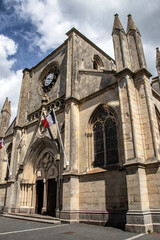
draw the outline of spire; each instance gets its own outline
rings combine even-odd
[[[160,52],[158,46],[156,49],[156,66],[158,75],[160,78]]]
[[[128,17],[127,33],[127,37],[128,41],[129,49],[131,57],[131,59],[132,71],[135,72],[143,68],[147,68],[146,64],[145,57],[143,49],[142,40],[141,42],[141,37],[140,33],[133,20],[131,14],[129,14]]]
[[[0,135],[1,137],[6,135],[5,134],[5,133],[9,126],[11,115],[11,104],[9,100],[8,102],[8,97],[7,97],[2,108],[0,116]]]
[[[126,68],[127,68],[131,69],[131,65],[129,53],[128,47],[128,43],[126,34],[121,23],[119,19],[118,14],[115,14],[115,17],[113,27],[112,34],[114,49],[116,64],[116,68],[117,72],[118,72]]]
[[[9,100],[8,102],[8,97],[6,97],[6,99],[2,108],[1,113],[6,111],[7,112],[11,115],[11,104]]]
[[[112,32],[112,36],[114,32],[116,29],[117,29],[125,32],[119,18],[118,14],[113,15],[115,16],[113,27]]]
[[[130,13],[128,16],[127,32],[127,33],[131,30],[137,31],[137,33],[139,33],[140,35],[140,33],[137,27],[132,18],[132,16]]]

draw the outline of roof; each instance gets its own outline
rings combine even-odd
[[[114,59],[113,59],[101,49],[95,44],[80,32],[75,28],[73,26],[73,28],[69,30],[66,34],[68,36],[72,34],[73,32],[80,36],[82,38],[86,41],[91,45],[93,46],[91,47],[93,47],[110,60],[114,61]]]
[[[9,136],[9,135],[13,134],[14,129],[16,121],[16,116],[15,118],[10,125],[5,134],[5,136]]]
[[[113,59],[101,49],[85,36],[75,28],[74,27],[70,29],[66,34],[68,36],[72,34],[73,32],[80,36],[82,38],[86,41],[93,47],[100,52],[107,58],[110,60],[112,60],[114,62],[116,61]],[[26,68],[22,71],[24,72],[25,71],[31,71],[33,70],[46,60],[52,55],[54,54],[67,44],[68,40],[69,39],[66,39],[63,44],[62,44],[58,47],[55,49],[48,55],[37,64],[33,67],[30,69]]]

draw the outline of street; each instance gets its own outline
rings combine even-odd
[[[21,240],[19,239],[28,240],[43,240],[41,239],[54,240],[70,240],[74,239],[79,240],[85,239],[86,240],[118,240],[129,240],[133,239],[148,240],[160,240],[159,236],[131,233],[125,232],[121,230],[109,227],[105,227],[85,224],[51,224],[41,223],[23,220],[15,219],[8,218],[0,216],[0,240]]]

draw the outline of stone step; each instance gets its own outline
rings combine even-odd
[[[11,218],[13,218],[27,220],[31,221],[40,222],[54,224],[61,224],[61,221],[57,218],[52,217],[50,216],[35,214],[29,214],[13,213],[4,213],[0,216]]]

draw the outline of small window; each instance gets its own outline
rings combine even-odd
[[[98,70],[99,68],[99,66],[96,60],[94,60],[93,65],[93,69]]]
[[[93,129],[94,135],[94,167],[103,166],[104,164],[104,148],[103,137],[103,133],[102,124],[98,122],[97,122],[94,127],[94,131]]]
[[[101,59],[98,55],[94,55],[93,62],[93,69],[98,70],[102,69],[104,67],[103,63]]]
[[[157,123],[159,132],[160,135],[160,114],[157,108],[155,107],[156,115],[157,119]]]

